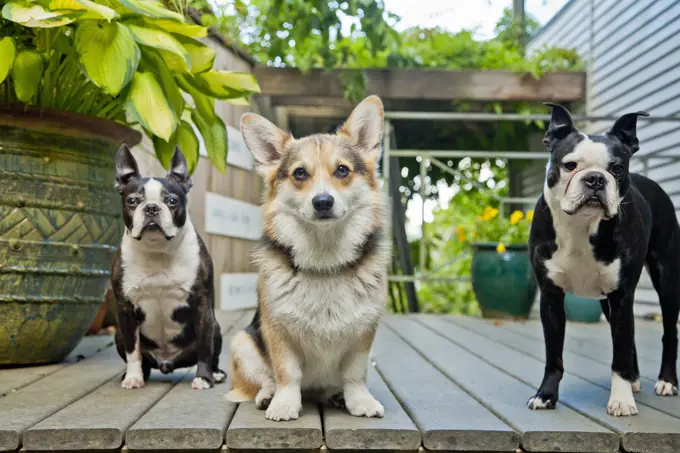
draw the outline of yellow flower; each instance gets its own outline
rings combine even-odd
[[[458,238],[460,242],[464,242],[466,238],[463,226],[459,224],[457,228]]]
[[[504,244],[500,243],[499,243],[496,248],[496,251],[499,253],[504,253],[506,252],[506,248]]]
[[[517,210],[512,213],[510,219],[510,224],[512,225],[516,225],[524,216],[524,215],[521,211]]]
[[[498,209],[493,208],[489,206],[487,206],[484,211],[483,216],[478,219],[486,221],[494,218],[498,215],[499,211]]]
[[[534,212],[533,210],[529,210],[528,212],[527,210],[526,217],[529,222],[531,222],[532,221],[534,216]]]

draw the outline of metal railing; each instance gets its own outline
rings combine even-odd
[[[384,154],[383,167],[384,190],[389,194],[390,186],[389,173],[390,157],[420,158],[419,165],[419,174],[420,178],[419,193],[421,200],[420,218],[421,222],[421,238],[419,242],[418,265],[412,274],[389,274],[388,281],[396,283],[413,283],[427,281],[470,282],[470,277],[432,275],[466,256],[464,254],[431,270],[426,269],[427,256],[425,230],[425,204],[428,185],[427,174],[431,165],[446,173],[456,176],[477,187],[487,189],[480,182],[467,177],[463,172],[457,172],[440,160],[444,158],[494,158],[503,159],[507,162],[511,160],[542,160],[548,163],[549,152],[515,151],[447,150],[391,149],[392,120],[466,121],[550,121],[550,114],[519,114],[428,112],[385,112]],[[634,155],[633,159],[641,162],[643,175],[647,176],[649,171],[649,161],[653,159],[665,160],[669,162],[680,161],[680,156]],[[504,215],[503,211],[506,204],[511,203],[524,204],[535,203],[539,197],[538,193],[535,197],[502,197],[494,195],[500,205],[500,214]],[[592,116],[572,115],[575,122],[615,121],[619,116]],[[656,122],[680,122],[680,117],[639,117],[637,121]],[[392,224],[388,231],[392,232]]]

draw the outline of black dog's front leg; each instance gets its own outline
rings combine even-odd
[[[613,343],[612,380],[610,397],[607,409],[608,415],[619,416],[637,415],[638,411],[633,395],[633,386],[639,378],[639,373],[636,366],[636,358],[634,340],[634,314],[633,310],[634,292],[618,290],[608,296],[610,311],[609,319]]]
[[[196,377],[192,383],[192,388],[197,389],[205,389],[213,387],[214,382],[213,373],[213,363],[214,359],[213,354],[215,343],[214,341],[216,324],[213,309],[207,301],[203,301],[197,312],[196,332],[197,336],[196,348],[197,358],[197,368]]]
[[[563,350],[565,334],[566,317],[564,310],[564,291],[552,284],[546,284],[541,288],[540,307],[541,320],[543,327],[546,351],[546,362],[543,381],[535,396],[530,399],[527,405],[531,410],[542,409],[554,409],[559,398],[559,385],[564,372],[563,361]]]

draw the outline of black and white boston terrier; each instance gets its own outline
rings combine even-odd
[[[543,326],[546,350],[545,374],[541,386],[528,403],[530,409],[553,409],[558,401],[558,388],[564,372],[562,356],[565,332],[564,294],[568,292],[581,297],[599,299],[603,313],[610,324],[613,343],[612,380],[607,413],[614,416],[625,416],[638,414],[633,392],[641,390],[634,337],[634,294],[645,265],[659,297],[663,318],[663,348],[661,370],[653,392],[662,396],[678,395],[678,383],[676,369],[678,316],[680,307],[680,229],[672,201],[659,185],[646,177],[629,172],[629,160],[639,149],[636,126],[638,116],[649,116],[646,112],[629,113],[620,117],[605,135],[587,135],[577,130],[567,109],[557,104],[546,104],[552,106],[551,120],[543,141],[550,154],[543,194],[537,202],[529,240],[529,254],[540,288],[540,314]]]
[[[112,266],[112,285],[117,302],[118,328],[115,337],[118,352],[128,365],[122,380],[122,388],[130,389],[143,387],[153,368],[169,374],[175,369],[197,365],[196,376],[191,384],[194,389],[205,389],[225,380],[226,374],[218,368],[218,359],[222,345],[222,336],[214,312],[214,296],[213,263],[207,249],[191,223],[187,207],[187,194],[192,185],[185,158],[177,147],[166,178],[149,178],[141,175],[134,157],[125,144],[116,153],[116,187],[122,196],[125,230],[120,247]]]

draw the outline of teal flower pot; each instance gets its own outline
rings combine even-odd
[[[565,293],[564,306],[567,320],[575,322],[592,323],[600,322],[602,313],[601,308],[600,301],[596,299],[582,298],[569,293]]]
[[[518,244],[506,245],[506,251],[501,253],[497,252],[498,243],[475,243],[471,268],[472,285],[484,318],[528,318],[537,293],[537,283],[528,256],[527,244]]]

